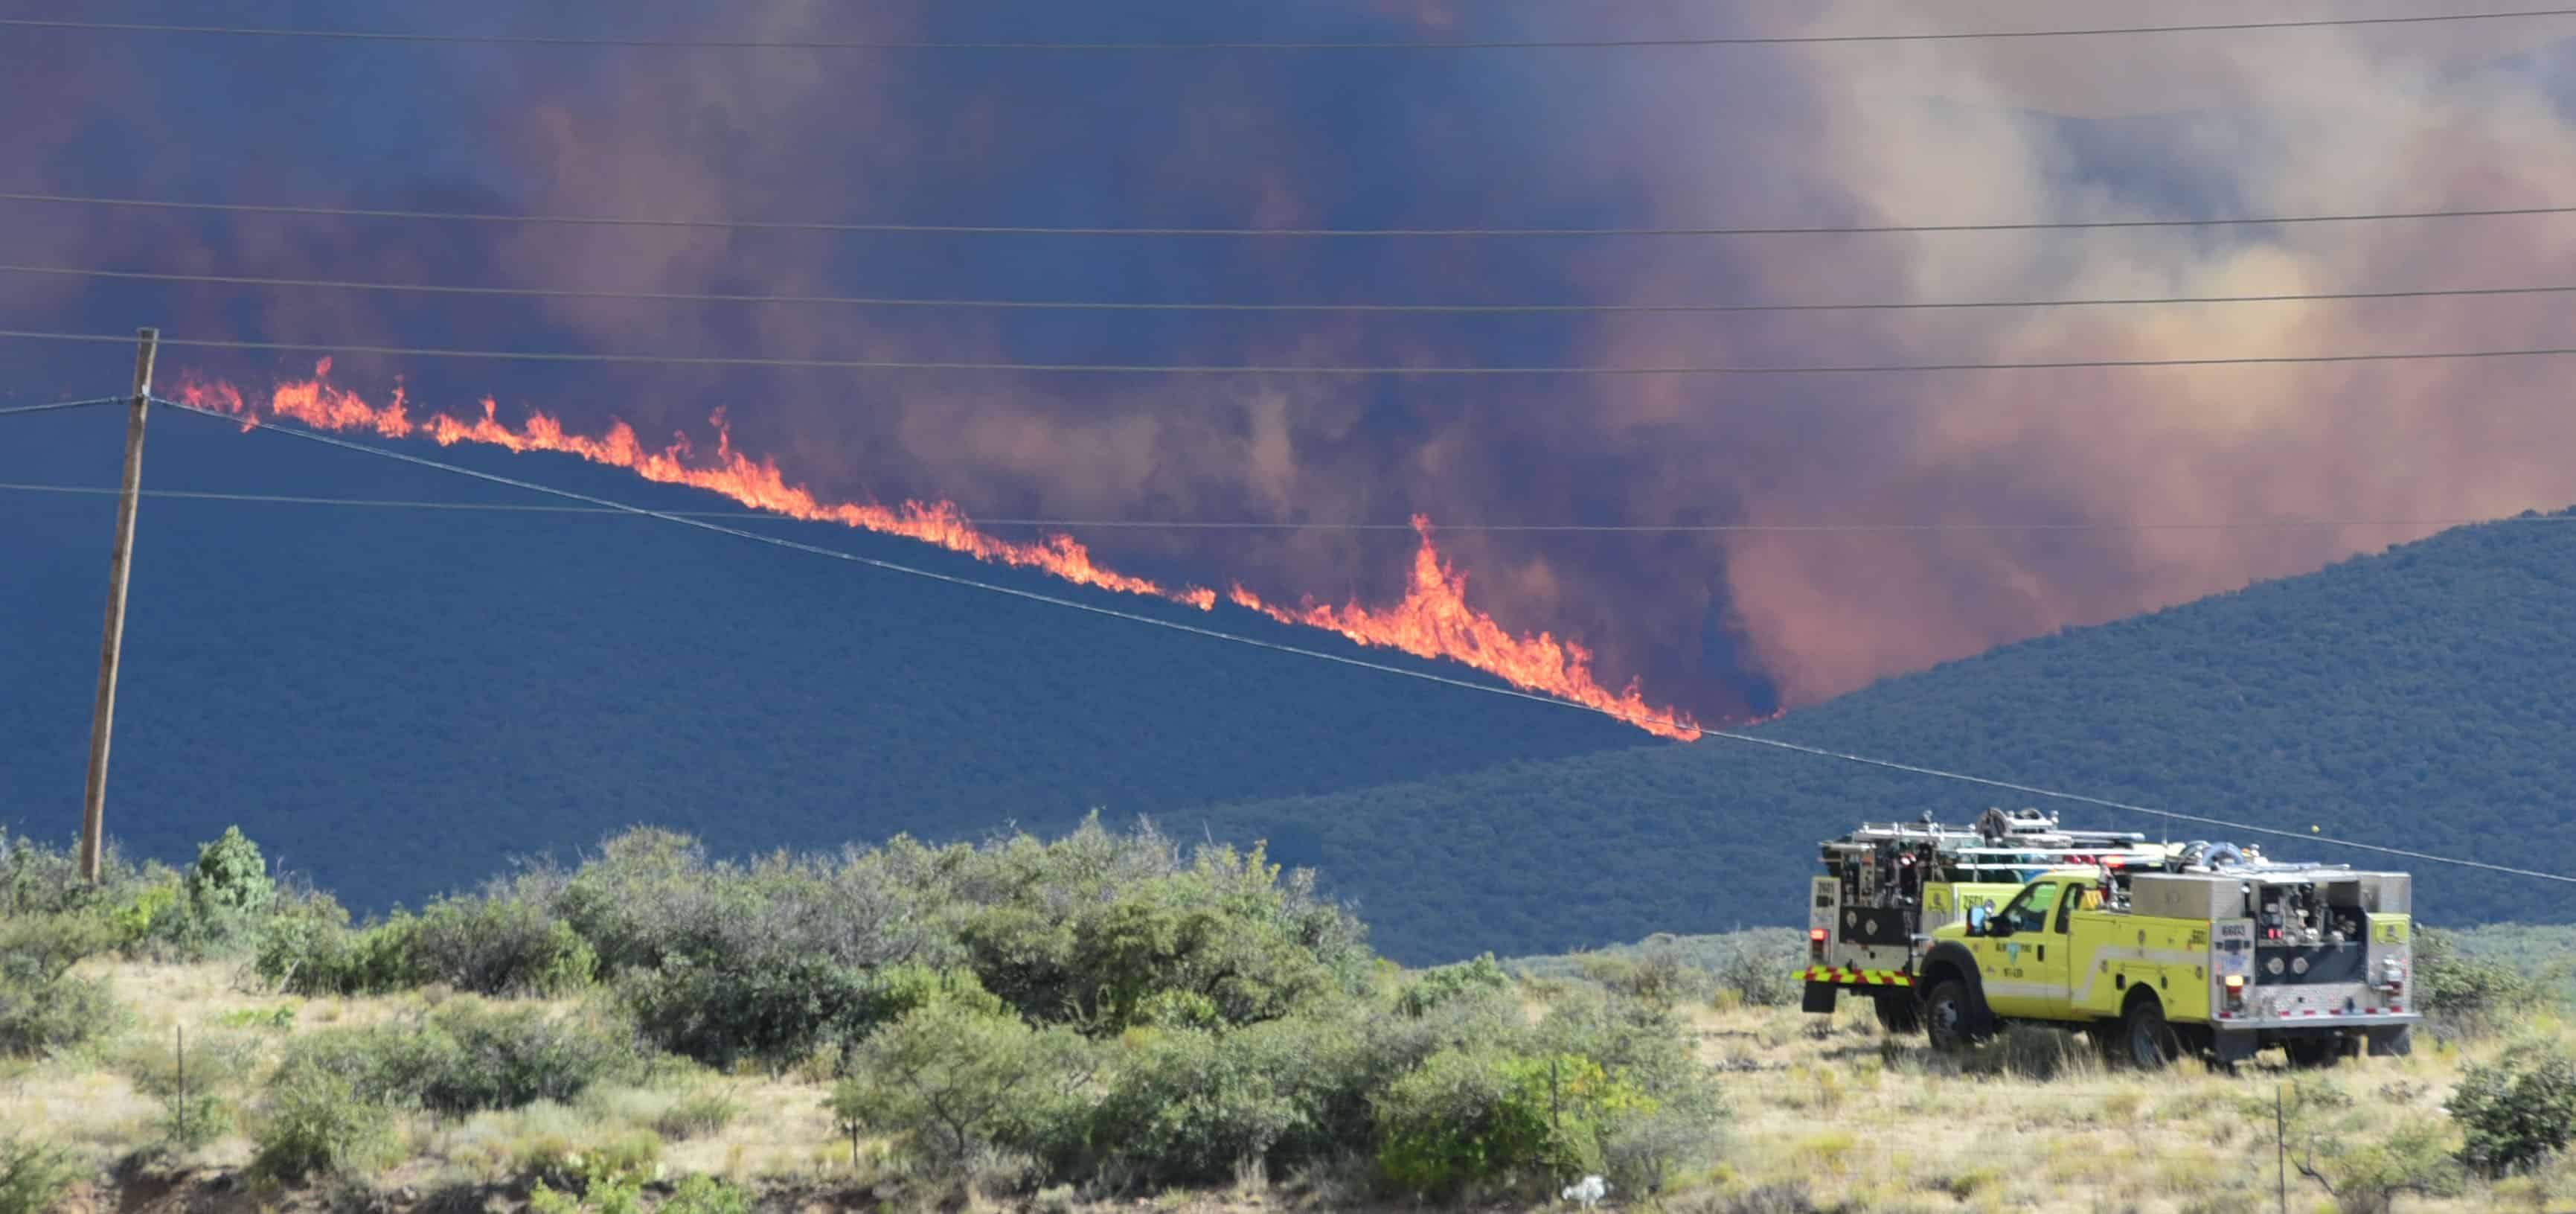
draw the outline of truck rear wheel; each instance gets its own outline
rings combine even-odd
[[[1956,978],[1936,983],[1926,1000],[1921,1016],[1929,1044],[1934,1050],[1947,1053],[1963,1050],[1979,1035],[1979,1026],[1964,983]]]
[[[2411,1054],[2411,1025],[2399,1025],[2387,1028],[2375,1028],[2368,1030],[2366,1040],[2366,1052],[2371,1057],[2404,1056]]]
[[[1910,990],[1898,989],[1877,992],[1874,997],[1876,1019],[1883,1031],[1889,1035],[1900,1035],[1917,1031],[1923,1018]]]
[[[2133,999],[2122,1018],[2126,1057],[2142,1070],[2161,1070],[2180,1056],[2180,1043],[2156,999],[2150,995]]]
[[[2321,1069],[2333,1067],[2341,1060],[2346,1051],[2345,1041],[2334,1037],[2303,1037],[2287,1039],[2283,1044],[2291,1066],[2302,1069]]]

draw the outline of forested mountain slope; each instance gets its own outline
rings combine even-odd
[[[232,822],[360,908],[380,909],[479,880],[512,854],[569,853],[632,823],[684,829],[733,854],[913,834],[970,840],[1009,823],[1051,831],[1098,807],[1119,821],[1215,801],[1333,791],[1541,756],[1659,744],[1605,717],[1400,678],[890,573],[634,517],[150,498],[142,507],[110,789],[110,831],[131,851],[177,861]],[[60,841],[77,832],[114,499],[0,490],[0,824]],[[145,481],[154,487],[371,500],[550,503],[547,499],[163,410],[151,419]],[[1213,613],[1083,589],[828,525],[762,523],[805,542],[1338,653],[1363,653],[1330,634],[1284,628],[1223,604]],[[111,409],[10,418],[0,482],[115,486],[123,418]],[[731,503],[552,457],[413,447],[446,459],[664,509],[723,510]]]
[[[2461,528],[2384,553],[2109,625],[2068,631],[1884,683],[1753,731],[1765,736],[2239,821],[2576,874],[2576,524],[2563,515]],[[1671,933],[1796,922],[1815,843],[1865,818],[1969,817],[1987,805],[2030,803],[2031,798],[1711,738],[1694,745],[1506,765],[1365,790],[1220,807],[1174,827],[1274,840],[1289,859],[1320,865],[1344,895],[1359,899],[1388,954],[1413,963],[1493,951],[1550,952]],[[2436,922],[2576,920],[2567,886],[2417,863],[2419,913]],[[2067,821],[2160,833],[2163,823],[2068,806]],[[2280,839],[2272,852],[2362,863],[2363,854]],[[2177,824],[2177,838],[2215,833]]]

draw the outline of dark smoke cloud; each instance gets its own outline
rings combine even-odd
[[[1064,224],[1491,226],[1972,221],[2537,204],[2576,198],[2570,47],[2539,25],[2503,23],[2368,31],[1783,49],[1394,56],[1032,56],[559,52],[110,42],[52,34],[7,100],[45,119],[0,135],[24,185],[159,195],[541,212]],[[1582,523],[2188,523],[2235,519],[2487,517],[2576,501],[2563,363],[2535,359],[2308,368],[1717,379],[1381,380],[873,376],[417,365],[345,358],[340,378],[376,390],[402,374],[425,404],[459,408],[479,397],[698,435],[723,407],[743,444],[834,493],[949,497],[986,516]],[[346,223],[10,209],[12,257],[218,271],[685,291],[1211,300],[1886,301],[2576,282],[2576,226],[2558,220],[1781,240],[1296,241],[875,237]],[[14,327],[124,328],[146,312],[175,330],[443,344],[1063,361],[1756,364],[2126,358],[2571,344],[2558,307],[2538,299],[1797,316],[1384,318],[926,313],[569,301],[522,304],[100,287],[11,279],[2,298]],[[2047,630],[2146,610],[2414,537],[2408,528],[1563,536],[1444,534],[1478,601],[1513,627],[1581,638],[1607,674],[1712,716],[1760,713]],[[1106,14],[1064,6],[763,2],[710,9],[659,4],[620,13],[622,31],[762,37],[1599,37],[1607,20],[1565,6],[1362,1],[1279,10],[1168,3]],[[1412,550],[1404,534],[1086,533],[1114,561],[1289,598],[1394,595]],[[1623,4],[1616,32],[1822,32],[1930,27],[1897,5],[1730,6]],[[2133,7],[2053,3],[1980,11],[1992,27],[2130,23]],[[1,368],[48,384],[73,379],[66,356],[10,349]],[[442,27],[506,27],[510,12],[480,2],[440,10]],[[300,361],[204,358],[207,369],[257,379]],[[2242,19],[2206,2],[2159,9],[2158,21]]]

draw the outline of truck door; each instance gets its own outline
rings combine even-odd
[[[2053,1019],[2068,1019],[2074,1016],[2073,991],[2076,972],[2072,930],[2072,915],[2080,910],[2096,910],[2101,906],[2102,895],[2096,882],[2078,879],[2064,882],[2046,935],[2036,937],[2031,966],[2033,981],[2046,990],[2034,996],[2034,1009],[2024,1014]]]
[[[1993,918],[2010,929],[1975,941],[1985,1000],[1994,1013],[2003,1017],[2054,1018],[2065,1016],[2067,937],[2054,933],[2060,917],[2056,913],[2065,884],[2058,881],[2041,881],[2026,887]]]

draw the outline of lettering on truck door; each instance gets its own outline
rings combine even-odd
[[[2038,1017],[2063,1014],[2065,1002],[2065,937],[2052,934],[2063,883],[2047,880],[2027,887],[1994,917],[2011,928],[2007,934],[1976,940],[1984,995],[1991,1010],[2004,1017]],[[2055,970],[2053,986],[2049,971]]]

